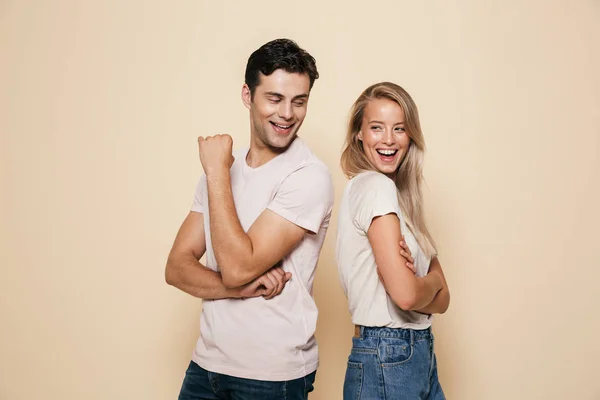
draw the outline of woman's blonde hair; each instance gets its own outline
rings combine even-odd
[[[357,138],[363,122],[364,112],[367,104],[373,99],[388,99],[398,104],[404,112],[406,132],[410,139],[409,147],[396,172],[395,183],[398,190],[398,200],[407,224],[423,251],[429,258],[437,255],[435,244],[426,226],[423,210],[422,182],[423,178],[423,163],[425,147],[425,143],[420,124],[417,107],[410,95],[402,87],[390,82],[381,82],[368,87],[358,98],[352,106],[344,148],[341,158],[341,167],[347,177],[351,178],[364,171],[377,171],[364,152],[362,141]]]

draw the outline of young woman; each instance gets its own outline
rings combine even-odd
[[[449,304],[449,291],[437,256],[434,242],[425,224],[421,189],[423,157],[425,146],[416,105],[408,93],[396,84],[385,82],[369,86],[353,104],[341,165],[349,180],[342,199],[338,219],[338,235],[336,241],[336,257],[343,288],[348,299],[352,320],[356,327],[352,350],[348,362],[344,386],[344,400],[395,399],[445,399],[438,377],[431,330],[432,314],[445,312]]]

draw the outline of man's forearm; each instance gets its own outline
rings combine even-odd
[[[207,300],[211,300],[227,298],[240,298],[241,296],[238,289],[232,289],[225,287],[220,274],[207,268],[194,258],[191,254],[189,257],[183,257],[178,260],[169,260],[167,267],[166,277],[167,283],[193,296]]]
[[[233,281],[237,280],[240,267],[248,264],[252,256],[252,242],[241,226],[234,204],[229,169],[218,173],[207,175],[208,197],[210,220],[210,229],[212,245],[216,260],[223,274],[224,282],[234,277]],[[256,276],[244,276],[244,282],[236,282],[240,284],[246,283]]]

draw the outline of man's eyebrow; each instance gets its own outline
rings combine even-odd
[[[285,96],[279,93],[271,91],[267,91],[269,92],[265,92],[265,96],[271,96],[276,97],[280,99],[284,99],[286,97]],[[310,96],[309,95],[308,93],[304,93],[296,96],[291,100],[297,100],[306,99]]]
[[[276,92],[269,91],[264,93],[266,94],[264,95],[269,96],[274,96],[282,99],[282,98],[286,97],[281,94]]]

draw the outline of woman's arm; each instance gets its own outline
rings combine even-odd
[[[444,275],[442,269],[441,265],[437,257],[434,257],[431,262],[429,270],[429,273],[437,273],[441,276],[442,280],[442,288],[436,295],[431,303],[424,307],[416,310],[415,311],[426,314],[442,314],[446,312],[449,306],[450,298],[450,294],[448,286]]]
[[[404,310],[419,310],[429,305],[443,287],[444,281],[441,269],[433,269],[424,277],[416,277],[412,271],[406,267],[407,260],[398,252],[398,244],[402,239],[400,228],[400,222],[396,214],[390,213],[373,219],[367,233],[374,254],[379,276],[386,290],[396,305]]]

